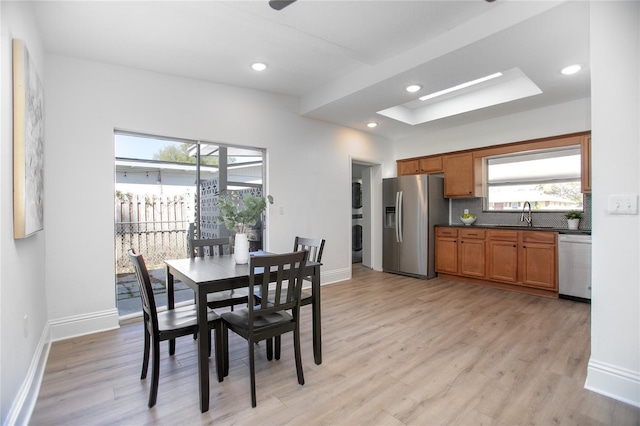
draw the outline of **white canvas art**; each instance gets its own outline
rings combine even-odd
[[[43,177],[44,155],[44,90],[36,71],[35,66],[31,63],[25,43],[20,40],[13,40],[14,135],[14,239],[25,238],[43,229],[43,208],[44,186]]]

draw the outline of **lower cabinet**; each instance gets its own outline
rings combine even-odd
[[[458,251],[459,257],[459,272],[461,275],[479,278],[484,278],[486,274],[485,259],[486,255],[485,230],[480,230],[460,229],[459,236],[460,234]]]
[[[523,285],[557,291],[558,289],[557,274],[557,233],[545,232],[530,232],[524,231],[523,233],[520,254],[520,261],[519,265],[521,272],[520,278]]]
[[[456,274],[458,273],[458,228],[440,227],[436,227],[435,254],[435,268],[437,272]]]
[[[471,230],[448,227],[438,227],[436,230],[435,255],[436,271],[438,272],[482,278],[485,277],[485,230]]]
[[[488,248],[487,261],[487,278],[493,280],[510,283],[518,283],[518,231],[489,230],[487,244]]]
[[[499,283],[502,288],[512,288],[543,295],[557,295],[558,286],[557,279],[557,233],[545,231],[523,231],[495,229],[488,230],[476,228],[437,227],[435,252],[436,262],[436,271],[440,273],[476,279],[477,283]]]

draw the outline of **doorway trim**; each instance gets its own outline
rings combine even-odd
[[[353,165],[364,166],[368,172],[363,172],[363,183],[362,187],[363,195],[363,258],[362,262],[363,266],[377,271],[382,271],[382,247],[381,232],[374,232],[382,228],[382,217],[381,210],[374,207],[381,205],[382,183],[382,165],[369,159],[366,159],[350,156],[349,180],[348,184],[350,189],[353,178]],[[348,252],[349,258],[349,263],[351,266],[352,243],[352,233],[348,231],[349,239],[349,248]],[[351,203],[349,203],[349,216],[351,216]],[[351,229],[351,221],[349,221],[349,229]]]

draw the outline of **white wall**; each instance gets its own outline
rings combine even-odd
[[[640,2],[593,2],[591,12],[591,51],[593,122],[592,133],[593,245],[591,353],[586,388],[640,406],[640,256],[640,216],[612,216],[607,213],[608,197],[613,194],[638,194],[640,190],[640,69]]]
[[[351,201],[351,155],[395,167],[388,141],[359,132],[299,117],[297,101],[292,98],[239,88],[179,78],[51,55],[47,57],[47,178],[46,217],[48,231],[46,260],[49,317],[52,321],[51,333],[55,339],[117,325],[115,306],[113,235],[114,152],[113,129],[117,128],[146,133],[267,148],[267,191],[276,201],[269,209],[266,247],[273,251],[289,251],[295,235],[326,238],[323,260],[323,284],[349,278],[351,273],[350,221]]]
[[[469,124],[451,129],[429,133],[428,135],[409,137],[399,140],[395,145],[395,154],[397,158],[407,158],[440,153],[534,139],[591,130],[591,99],[581,99],[523,113],[515,114]]]
[[[44,82],[44,56],[42,43],[33,19],[31,5],[27,2],[13,3],[1,2],[2,23],[1,28],[2,36],[0,48],[1,56],[1,82],[2,104],[0,112],[0,268],[0,408],[2,424],[24,420],[14,411],[12,416],[12,406],[24,405],[29,406],[35,402],[39,385],[32,389],[31,384],[38,381],[34,376],[38,364],[45,359],[48,346],[47,317],[44,258],[47,223],[45,218],[45,230],[25,239],[13,240],[13,157],[12,55],[12,38],[24,40],[42,82]],[[45,191],[49,186],[49,182],[45,181]],[[45,169],[48,162],[45,157]]]

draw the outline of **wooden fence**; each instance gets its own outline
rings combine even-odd
[[[148,269],[154,269],[162,266],[165,259],[186,257],[187,252],[186,243],[189,224],[193,219],[193,213],[188,206],[194,205],[187,199],[188,195],[169,197],[116,193],[115,204],[115,238],[116,274],[133,272],[127,252],[132,246],[137,253],[143,253]]]

